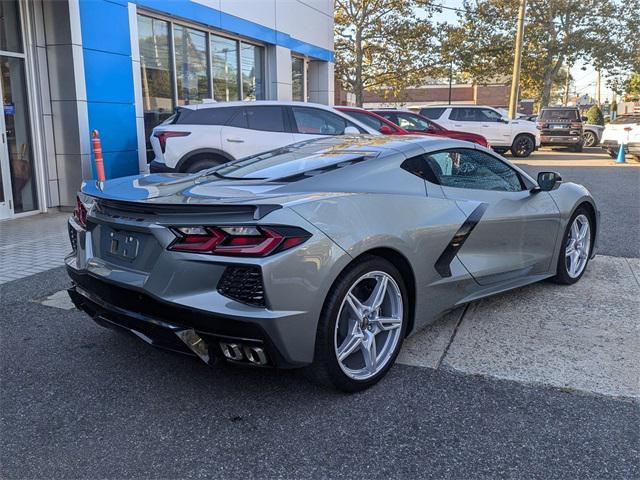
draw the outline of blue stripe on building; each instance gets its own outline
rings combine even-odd
[[[138,174],[137,136],[128,5],[126,0],[80,0],[80,9],[85,79],[87,94],[89,129],[99,129],[102,143],[107,178]],[[222,30],[269,44],[274,44],[288,48],[294,52],[328,62],[333,62],[333,52],[295,39],[287,34],[188,0],[135,0],[136,4],[156,11],[204,24],[214,29]]]

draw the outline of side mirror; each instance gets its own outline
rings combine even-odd
[[[395,133],[393,129],[389,126],[387,125],[383,125],[379,128],[379,132],[384,135],[390,135]]]
[[[359,135],[360,133],[360,131],[355,127],[351,126],[347,126],[344,130],[343,134],[346,135]]]
[[[531,192],[535,193],[539,191],[549,191],[557,189],[560,185],[562,181],[562,177],[556,172],[540,172],[537,177],[538,187],[534,187]]]
[[[583,122],[587,122],[588,120],[589,119],[585,116],[582,116],[581,119]]]

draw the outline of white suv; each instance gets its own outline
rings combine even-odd
[[[612,158],[616,158],[619,152],[621,142],[626,145],[626,151],[640,161],[640,113],[633,113],[619,116],[606,125],[602,134],[601,143],[602,148],[606,150]]]
[[[150,140],[155,156],[150,165],[150,172],[194,172],[236,159],[278,148],[300,141],[326,135],[363,134],[380,135],[376,131],[327,106],[300,102],[258,101],[246,102],[205,103],[181,107],[175,114],[153,130]]]
[[[510,120],[501,112],[497,109],[492,107],[476,105],[442,105],[422,108],[419,113],[428,118],[432,119],[447,129],[474,133],[484,136],[496,152],[504,153],[509,149],[515,157],[527,157],[540,146],[540,133],[535,124],[523,119]]]

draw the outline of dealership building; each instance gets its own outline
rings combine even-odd
[[[170,116],[177,107],[210,99],[220,102],[236,100],[294,100],[333,104],[334,95],[333,60],[333,0],[4,0],[0,1],[0,91],[3,101],[3,113],[0,117],[0,220],[62,206],[72,206],[82,179],[94,178],[90,131],[99,130],[107,179],[145,172],[152,155],[147,141],[152,128]]]

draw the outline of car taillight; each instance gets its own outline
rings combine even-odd
[[[190,135],[191,132],[177,131],[158,131],[153,133],[154,137],[158,138],[160,144],[161,152],[165,154],[166,146],[166,142],[168,138],[175,137],[182,137]]]
[[[87,211],[85,207],[78,196],[76,199],[76,205],[73,212],[73,217],[82,228],[86,228],[87,224],[86,225],[87,217]]]
[[[582,123],[578,122],[572,122],[571,121],[570,128],[574,129],[578,129],[582,128]]]
[[[542,129],[546,127],[547,125],[543,122],[537,122],[537,125],[538,129]]]
[[[169,245],[168,249],[174,251],[220,255],[261,257],[286,250],[301,244],[311,236],[309,232],[297,227],[268,226],[223,226],[219,227],[203,226],[190,226],[188,227],[172,227],[172,231],[177,236],[176,240]]]

